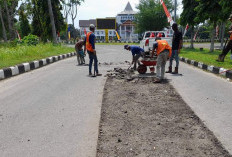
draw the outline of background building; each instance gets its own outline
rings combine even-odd
[[[89,30],[89,26],[90,24],[94,24],[96,27],[96,20],[94,19],[90,19],[92,20],[80,20],[79,23],[80,29],[80,33],[81,37],[85,37],[84,31],[85,29],[87,33],[88,32],[91,30]],[[103,30],[97,30],[96,28],[94,35],[95,33],[96,39],[96,40],[103,41],[105,40],[105,31]],[[109,30],[108,34],[109,40],[113,40],[116,36],[115,30]]]
[[[135,24],[133,23],[135,19],[135,17],[134,15],[138,12],[133,11],[133,10],[130,3],[128,2],[124,10],[118,14],[117,14],[116,18],[116,22],[118,27],[117,30],[120,36],[122,41],[137,41],[138,39],[138,34],[135,34]],[[80,31],[81,37],[85,37],[84,31],[85,29],[88,33],[89,31],[89,26],[90,24],[94,24],[96,27],[96,19],[92,19],[88,20],[79,20]],[[96,39],[99,40],[104,41],[105,39],[105,31],[103,30],[97,30],[96,28],[95,33]],[[115,30],[109,30],[108,34],[109,38],[109,40],[113,40],[116,39],[116,35]]]
[[[118,29],[119,35],[121,36],[121,40],[132,41],[137,41],[138,39],[138,34],[135,33],[135,24],[133,23],[135,20],[135,14],[138,12],[135,12],[132,8],[130,3],[128,2],[126,7],[125,7],[124,11],[120,12],[116,17],[116,20],[119,28]]]

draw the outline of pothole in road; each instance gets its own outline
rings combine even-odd
[[[152,78],[137,78],[137,82],[127,81],[124,79],[118,79],[115,77],[109,77],[106,82],[104,92],[98,141],[97,152],[97,157],[110,156],[130,157],[139,156],[180,156],[229,157],[230,155],[213,134],[194,113],[187,104],[183,101],[181,97],[169,83],[155,84],[152,83]]]

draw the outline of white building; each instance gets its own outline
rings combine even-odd
[[[137,41],[138,39],[138,34],[135,33],[135,24],[133,23],[135,19],[135,14],[138,13],[134,11],[131,6],[130,2],[128,2],[126,7],[125,7],[124,11],[121,12],[117,15],[116,20],[119,28],[118,29],[119,34],[121,38],[121,40],[128,41]]]

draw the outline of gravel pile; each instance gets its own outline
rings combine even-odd
[[[135,78],[131,75],[135,74],[134,71],[135,70],[130,69],[114,68],[114,70],[108,70],[106,75],[104,76],[110,78],[114,78],[122,80],[125,79],[129,81],[134,79]]]

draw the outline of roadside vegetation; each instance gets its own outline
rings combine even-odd
[[[181,50],[180,55],[182,57],[186,58],[200,62],[204,62],[202,63],[209,65],[213,65],[217,67],[222,67],[227,69],[231,69],[232,67],[232,60],[230,60],[230,55],[227,55],[224,62],[217,62],[216,60],[218,56],[221,52],[222,51],[216,50],[214,52],[210,52],[210,50],[209,49],[205,49],[201,51],[199,49],[195,49],[185,48]]]
[[[35,46],[33,45],[27,46],[29,45],[19,45],[13,46],[10,44],[0,44],[0,69],[4,68],[5,67],[13,66],[21,63],[28,62],[41,59],[48,57],[62,54],[72,52],[75,50],[72,48],[67,47],[60,45],[53,45],[52,43],[48,43],[46,44],[39,44]]]

